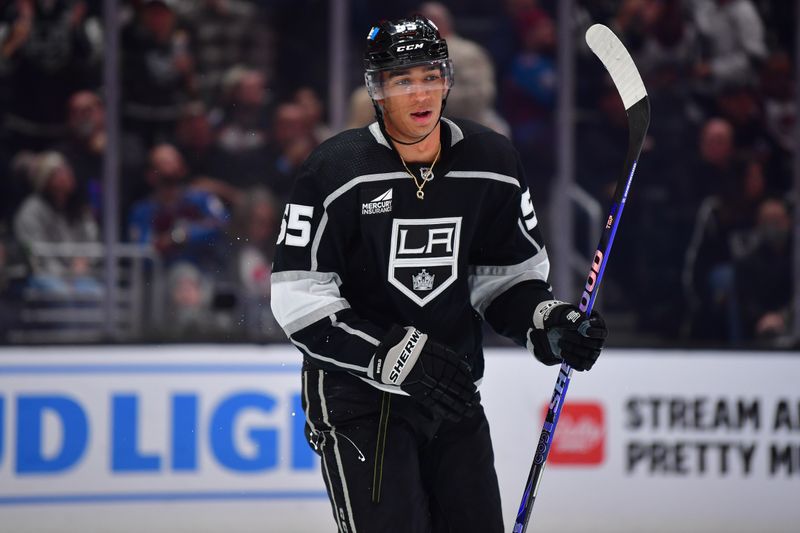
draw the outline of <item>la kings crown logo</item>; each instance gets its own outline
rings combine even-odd
[[[388,281],[410,299],[422,307],[434,299],[457,279],[458,254],[460,241],[461,217],[450,217],[430,219],[395,219],[393,223],[388,275]]]
[[[429,274],[424,268],[421,273],[417,275],[412,276],[412,283],[414,291],[429,291],[433,289],[433,285],[435,277],[435,275]]]

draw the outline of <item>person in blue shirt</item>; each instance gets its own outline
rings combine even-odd
[[[188,261],[205,270],[213,270],[223,262],[218,245],[230,215],[220,199],[211,193],[191,187],[187,181],[188,171],[182,156],[173,145],[161,144],[153,147],[150,153],[146,178],[153,191],[149,197],[133,204],[128,223],[130,241],[137,243],[149,243],[153,245],[168,266],[180,261]]]

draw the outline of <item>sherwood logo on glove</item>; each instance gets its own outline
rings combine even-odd
[[[406,333],[400,341],[389,349],[382,361],[378,361],[376,368],[376,374],[380,374],[380,379],[382,383],[391,384],[399,386],[404,382],[410,369],[415,365],[424,346],[427,340],[427,335],[414,328],[407,328]]]
[[[393,383],[397,384],[398,379],[401,375],[405,365],[413,353],[415,348],[421,339],[421,331],[414,329],[410,333],[402,350],[393,366],[389,376],[389,381]]]

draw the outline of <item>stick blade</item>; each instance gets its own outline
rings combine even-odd
[[[641,77],[628,51],[615,34],[607,26],[600,24],[595,24],[588,29],[585,35],[586,42],[595,55],[599,58],[609,73],[622,99],[625,109],[629,109],[640,100],[648,95]]]

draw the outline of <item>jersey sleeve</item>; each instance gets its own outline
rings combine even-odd
[[[551,288],[547,280],[549,273],[549,260],[530,192],[526,185],[522,168],[517,158],[515,186],[502,188],[506,192],[492,209],[491,219],[484,224],[481,243],[476,256],[471,259],[470,274],[470,291],[471,303],[496,332],[511,339],[516,343],[525,346],[535,307],[540,301],[552,299]]]
[[[294,345],[306,356],[322,368],[332,371],[346,371],[371,380],[370,361],[385,332],[382,328],[358,316],[339,289],[346,280],[348,251],[352,246],[353,233],[356,229],[355,212],[343,207],[338,189],[325,193],[320,185],[320,171],[310,159],[302,169],[289,202],[285,208],[280,230],[271,280],[271,307],[277,321]]]

